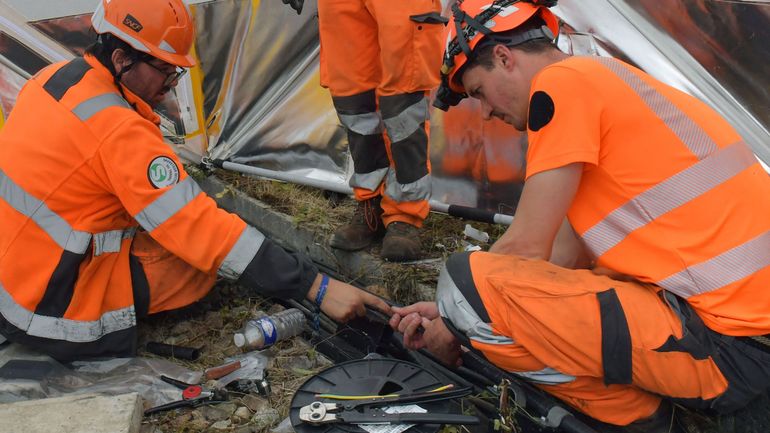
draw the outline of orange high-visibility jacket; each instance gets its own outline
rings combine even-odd
[[[133,278],[128,252],[135,232],[140,226],[168,250],[201,271],[238,280],[265,293],[303,298],[316,276],[316,270],[307,260],[291,256],[236,216],[219,209],[186,173],[176,155],[163,141],[150,106],[124,88],[125,100],[107,69],[91,56],[49,66],[30,80],[21,91],[16,105],[0,135],[0,326],[0,333],[10,340],[36,346],[57,357],[118,354],[123,355],[134,353],[136,316],[146,312],[136,311]]]
[[[727,335],[756,335],[770,332],[770,177],[738,134],[718,113],[699,100],[662,83],[639,70],[617,60],[605,58],[574,57],[546,67],[533,79],[529,123],[529,144],[526,176],[575,162],[585,163],[579,187],[567,217],[599,265],[661,287],[687,300],[711,329]]]

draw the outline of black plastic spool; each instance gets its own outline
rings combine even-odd
[[[303,383],[293,397],[289,414],[290,420],[296,433],[332,433],[347,432],[358,433],[366,431],[357,426],[339,423],[316,425],[305,423],[299,419],[300,408],[317,401],[345,403],[345,400],[315,399],[316,394],[351,395],[378,395],[397,394],[402,395],[414,393],[427,392],[447,384],[442,382],[434,375],[418,365],[400,360],[385,358],[355,360],[341,363],[320,372]],[[450,401],[438,401],[418,405],[432,413],[450,413]],[[440,429],[440,425],[423,424],[412,427],[409,431],[415,433],[435,433]]]

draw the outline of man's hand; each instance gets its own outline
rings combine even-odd
[[[445,325],[443,318],[439,317],[432,320],[425,318],[422,319],[422,327],[424,328],[423,339],[426,343],[427,350],[442,362],[451,367],[456,367],[462,364],[460,342]]]
[[[346,322],[356,317],[365,316],[367,305],[376,309],[387,315],[392,314],[390,306],[380,298],[374,295],[350,285],[329,277],[329,282],[327,288],[326,293],[321,303],[321,310],[328,316],[336,321],[342,322]],[[321,279],[321,275],[319,274],[307,295],[307,299],[314,303],[320,286]]]
[[[432,320],[439,317],[438,308],[436,302],[420,302],[404,307],[392,307],[394,313],[389,322],[390,326],[394,329],[404,334],[404,344],[406,348],[414,350],[420,349],[426,346],[422,333],[425,328],[421,328],[423,319]]]

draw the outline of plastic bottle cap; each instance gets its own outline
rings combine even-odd
[[[246,340],[244,334],[240,333],[235,333],[233,337],[234,342],[235,346],[240,348],[246,345]]]

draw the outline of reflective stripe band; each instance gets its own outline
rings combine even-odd
[[[20,187],[0,169],[0,197],[21,214],[31,219],[63,249],[78,254],[83,254],[87,249],[91,239],[91,234],[87,232],[75,231],[65,220],[55,213],[42,201],[29,194]]]
[[[719,148],[702,128],[664,96],[651,86],[646,83],[629,69],[616,60],[604,57],[591,57],[598,60],[623,80],[637,93],[648,106],[677,136],[698,159],[703,159]]]
[[[265,239],[264,235],[256,229],[248,225],[239,238],[222,263],[217,273],[226,278],[237,280],[255,256]]]
[[[177,53],[175,49],[165,40],[162,40],[159,45],[159,49],[160,48],[165,51],[175,54]]]
[[[399,184],[394,170],[389,170],[387,176],[385,194],[397,202],[403,202],[429,200],[431,195],[431,175],[424,176],[416,181],[408,184]]]
[[[349,185],[354,188],[360,188],[375,191],[379,186],[389,170],[386,166],[385,168],[378,169],[368,173],[358,174],[360,173],[354,173],[349,180]]]
[[[188,177],[164,193],[144,209],[135,216],[136,221],[147,231],[151,232],[166,221],[173,216],[202,192],[199,187],[192,178]]]
[[[484,322],[473,308],[452,279],[445,265],[441,269],[437,285],[436,298],[440,315],[449,319],[456,329],[464,334],[469,338],[484,344],[495,345],[510,345],[515,343],[511,338],[496,334],[488,323]]]
[[[128,108],[131,106],[120,95],[113,93],[107,93],[87,99],[76,106],[72,111],[80,120],[85,122],[91,117],[100,111],[110,107],[117,106]]]
[[[104,313],[97,321],[82,321],[39,315],[29,311],[16,303],[0,282],[0,313],[11,324],[31,336],[80,343],[96,341],[105,335],[133,327],[137,323],[133,306],[128,307]]]
[[[121,251],[122,240],[134,237],[137,229],[135,226],[124,230],[116,230],[105,232],[97,233],[93,235],[93,240],[94,246],[93,255],[98,256],[104,253],[116,253]]]
[[[344,127],[362,136],[378,134],[382,133],[382,123],[380,116],[377,112],[366,112],[368,113],[354,114],[338,114],[340,121]]]
[[[758,162],[751,151],[743,142],[738,142],[715,153],[638,195],[625,204],[616,209],[584,233],[582,238],[593,255],[598,258],[625,239],[632,232],[644,226],[664,214],[700,196],[733,177]]]
[[[656,283],[661,287],[684,298],[713,291],[749,276],[770,265],[770,230],[746,242],[704,262],[691,266]]]
[[[509,371],[512,373],[535,383],[549,385],[555,385],[572,382],[576,379],[576,377],[562,373],[550,367],[547,367],[542,370],[529,372],[521,372]]]
[[[110,33],[116,36],[127,43],[136,50],[146,53],[151,53],[150,49],[143,43],[139,40],[125,32],[108,21],[105,17],[103,2],[100,1],[91,18],[92,26],[99,34]]]
[[[417,102],[413,104],[394,117],[383,119],[387,133],[390,138],[392,143],[396,143],[407,138],[423,125],[429,118],[428,99],[424,97]]]

